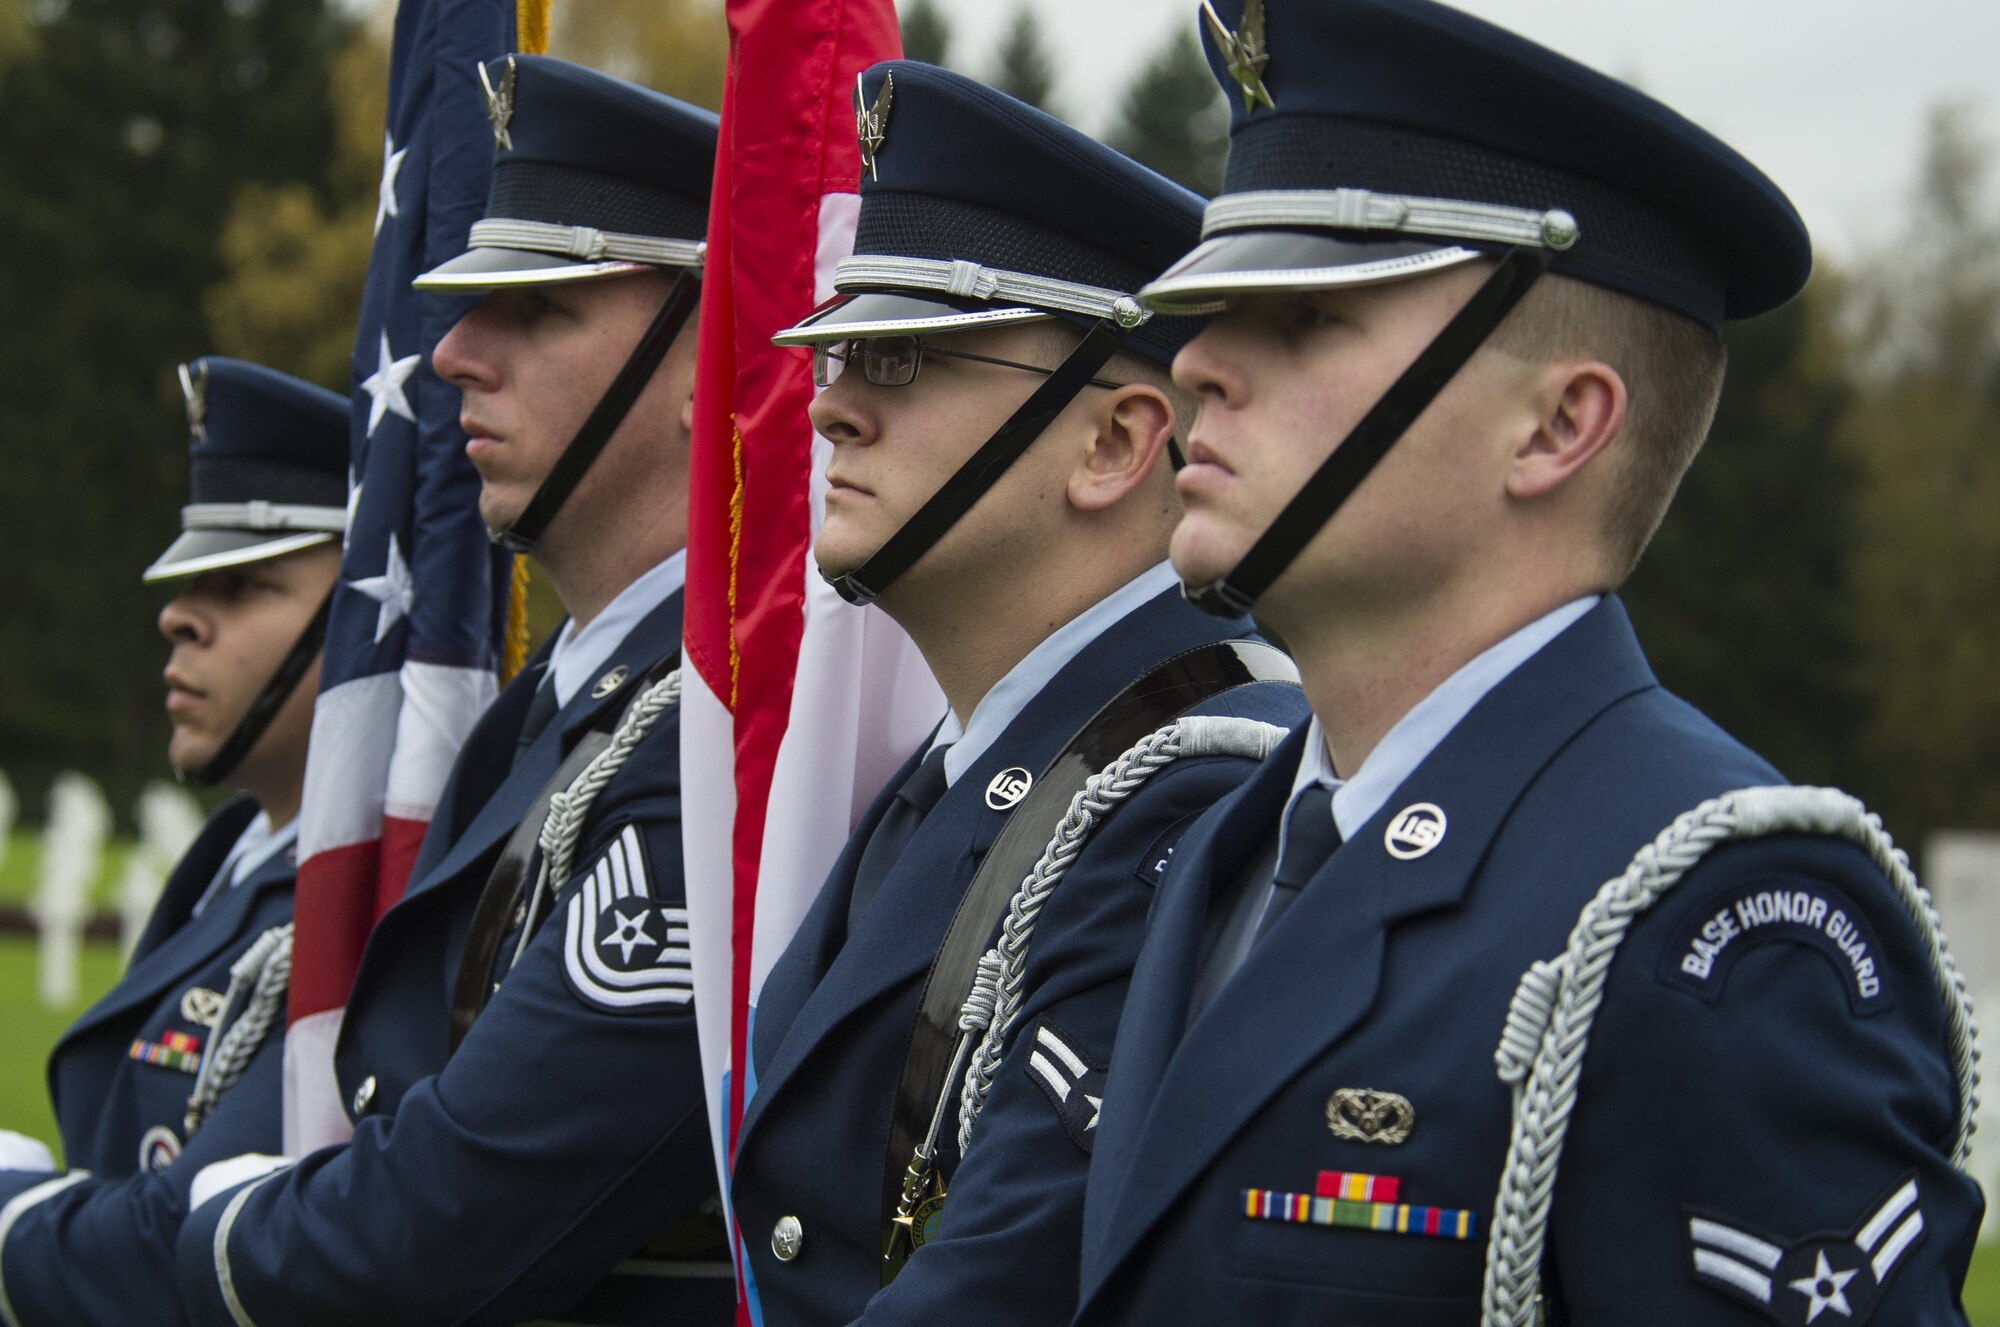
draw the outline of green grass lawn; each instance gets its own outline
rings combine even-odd
[[[40,857],[40,834],[18,827],[9,834],[7,851],[0,861],[0,904],[25,904],[35,889]],[[100,908],[115,907],[115,893],[128,856],[134,845],[130,838],[114,837],[106,842],[100,864],[98,879],[92,893],[93,899]]]

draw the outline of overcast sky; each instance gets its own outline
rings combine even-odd
[[[1823,248],[1846,255],[1895,237],[1914,185],[1928,107],[1946,98],[1970,99],[1979,135],[2000,153],[2000,0],[1625,0],[1460,0],[1458,6],[1617,76],[1632,80],[1745,152],[1789,191]],[[976,75],[991,68],[991,51],[1019,3],[1033,4],[1062,63],[1058,108],[1086,131],[1102,132],[1130,75],[1176,26],[1193,24],[1194,0],[939,0],[953,22],[952,64]]]

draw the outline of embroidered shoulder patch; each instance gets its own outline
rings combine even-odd
[[[1034,1028],[1026,1072],[1048,1097],[1071,1140],[1085,1153],[1092,1153],[1106,1077],[1106,1068],[1089,1057],[1075,1038],[1045,1019]]]
[[[1846,894],[1828,883],[1802,878],[1764,879],[1724,891],[1683,923],[1660,961],[1660,979],[1712,1004],[1720,1002],[1731,970],[1747,951],[1774,942],[1788,942],[1816,951],[1832,965],[1857,1016],[1873,1015],[1893,1006],[1893,998],[1884,981],[1877,936],[1863,913]]]
[[[1135,875],[1147,885],[1157,885],[1163,877],[1180,841],[1203,812],[1195,810],[1168,827],[1150,844],[1135,868]]]
[[[613,1013],[690,1004],[693,998],[687,911],[683,908],[662,906],[654,900],[644,842],[635,826],[627,826],[596,863],[569,903],[565,925],[564,950],[566,976],[575,994],[586,1003]]]
[[[1807,1237],[1791,1243],[1718,1216],[1685,1209],[1690,1275],[1697,1283],[1742,1302],[1780,1324],[1797,1325],[1837,1322],[1857,1327],[1867,1322],[1882,1300],[1885,1287],[1907,1254],[1924,1239],[1925,1227],[1917,1181],[1912,1173],[1896,1183],[1885,1198],[1872,1205],[1851,1231]]]

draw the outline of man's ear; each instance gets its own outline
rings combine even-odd
[[[1084,512],[1111,509],[1163,464],[1176,422],[1174,407],[1161,390],[1148,384],[1135,383],[1107,393],[1095,415],[1095,428],[1070,475],[1066,494],[1071,505]]]
[[[1627,388],[1617,371],[1599,360],[1550,364],[1540,378],[1536,391],[1532,432],[1522,439],[1512,455],[1506,490],[1513,499],[1532,500],[1554,493],[1597,457],[1623,430],[1628,403]]]

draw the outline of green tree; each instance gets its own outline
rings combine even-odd
[[[136,578],[173,529],[185,489],[183,416],[172,365],[211,348],[202,294],[222,273],[215,239],[238,185],[319,179],[331,137],[326,68],[348,25],[317,3],[240,0],[198,5],[155,0],[39,0],[29,9],[31,52],[0,67],[0,250],[0,293],[13,315],[0,325],[0,435],[9,439],[9,463],[0,477],[0,523],[11,536],[5,612],[0,612],[0,751],[15,778],[34,787],[57,765],[75,763],[106,779],[120,804],[142,778],[159,773],[164,730],[157,673],[156,596]]]
[[[996,65],[988,80],[992,86],[1034,106],[1053,112],[1051,96],[1055,80],[1055,65],[1035,12],[1025,0],[1017,9],[996,53]]]
[[[1220,189],[1228,131],[1228,111],[1191,26],[1178,29],[1132,80],[1121,100],[1118,118],[1107,139],[1114,148],[1207,197]]]
[[[900,7],[899,21],[904,55],[910,59],[942,66],[946,64],[951,38],[949,20],[935,0],[904,0]]]
[[[711,109],[719,109],[729,47],[724,12],[720,0],[591,0],[586,4],[558,3],[553,8],[549,53],[593,67]]]

